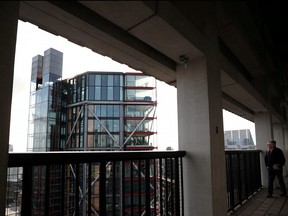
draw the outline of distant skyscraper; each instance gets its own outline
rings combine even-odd
[[[51,48],[45,51],[44,56],[36,55],[32,60],[32,69],[30,91],[30,105],[28,135],[28,151],[48,151],[53,150],[53,138],[54,128],[56,124],[56,114],[54,110],[52,110],[52,102],[53,84],[62,78],[62,74],[63,54],[56,50]]]
[[[107,151],[118,150],[151,150],[156,148],[156,127],[155,123],[156,115],[156,79],[139,73],[105,72],[87,72],[62,81],[62,70],[63,54],[55,49],[49,49],[44,52],[44,56],[34,56],[32,66],[28,142],[28,151],[86,151],[103,150]],[[59,165],[47,168],[41,167],[34,169],[33,194],[33,215],[44,215],[47,210],[49,215],[73,215],[75,198],[74,177],[75,169],[72,165],[63,167]],[[92,186],[92,210],[97,212],[99,204],[98,195],[99,191],[97,181]],[[78,168],[82,178],[79,190],[85,191],[86,186],[86,166]],[[87,210],[85,199],[88,199],[85,195],[81,199],[80,215],[84,215]],[[92,175],[97,176],[100,168],[95,165]],[[44,191],[49,189],[49,196],[43,197]],[[65,194],[60,194],[64,187],[65,183]],[[64,208],[59,205],[65,200]],[[134,164],[135,169],[138,169],[138,165]],[[110,192],[107,188],[107,197]],[[116,203],[121,201],[120,196]],[[126,182],[131,181],[126,178]],[[120,167],[120,163],[116,167]],[[130,168],[130,164],[126,166]]]
[[[249,129],[243,129],[239,130],[230,130],[224,131],[225,147],[227,149],[255,149],[255,146],[252,138],[251,133]]]

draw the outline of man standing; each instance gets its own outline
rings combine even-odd
[[[272,140],[267,142],[268,150],[266,153],[265,158],[265,164],[268,170],[268,191],[267,198],[271,198],[273,193],[273,185],[275,177],[275,175],[278,179],[280,187],[281,192],[282,192],[280,196],[286,196],[286,189],[285,184],[283,178],[283,171],[282,167],[283,167],[286,161],[285,157],[282,150],[281,149],[276,147],[276,141]]]

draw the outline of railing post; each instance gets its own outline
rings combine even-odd
[[[65,215],[64,212],[65,206],[64,208],[65,203],[64,205],[65,201],[65,171],[66,167],[64,163],[62,163],[61,166],[61,208],[60,206],[61,210],[61,214]]]
[[[165,198],[164,196],[165,200],[165,214],[168,215],[169,215],[168,212],[168,206],[169,208],[168,201],[168,176],[167,172],[168,174],[167,163],[167,158],[165,158],[165,166],[164,164],[165,168],[164,174],[165,176]]]
[[[75,175],[76,173],[75,186],[75,212],[74,210],[75,214],[73,215],[78,216],[79,216],[79,208],[80,210],[79,206],[80,204],[79,201],[79,194],[80,178],[79,180],[80,176],[79,171],[80,169],[79,168],[80,164],[76,164],[75,167],[76,165],[76,171]]]
[[[154,199],[153,197],[154,200],[153,205],[154,206],[153,211],[153,215],[157,215],[157,209],[156,205],[157,201],[157,179],[156,179],[157,177],[155,176],[159,175],[157,173],[157,166],[156,159],[153,159],[153,187],[154,185],[153,193],[154,197],[153,195]]]
[[[242,185],[241,172],[241,168],[240,157],[242,154],[240,151],[237,155],[237,166],[238,170],[237,168],[238,182],[238,187],[237,185],[238,191],[238,200],[240,203],[241,205],[242,203]]]
[[[245,189],[245,195],[247,199],[249,195],[248,179],[248,175],[247,170],[248,170],[247,165],[248,167],[247,162],[247,153],[244,153],[244,173]]]
[[[229,154],[228,157],[228,161],[230,169],[229,176],[230,182],[229,186],[231,187],[229,187],[230,193],[230,204],[232,205],[232,209],[234,209],[235,205],[234,192],[234,188],[233,173],[233,167],[232,158],[232,154]]]
[[[260,159],[260,152],[256,152],[257,156],[257,161],[256,159],[257,163],[257,169],[256,167],[257,171],[257,175],[259,177],[256,179],[258,179],[257,183],[258,181],[258,188],[261,188],[262,186],[261,178],[261,174]]]
[[[183,179],[183,161],[181,156],[180,158],[180,167],[181,171],[180,175],[181,179],[181,200],[182,206],[181,206],[182,208],[182,212],[181,210],[182,214],[180,215],[184,216],[184,191],[183,184],[184,186]]]
[[[179,171],[179,164],[178,162],[179,158],[175,158],[175,163],[174,168],[175,166],[175,172],[174,176],[175,180],[175,209],[176,207],[175,211],[175,215],[177,216],[180,216],[180,198],[179,185],[180,187],[179,180],[180,176]]]
[[[113,180],[113,189],[112,204],[112,215],[116,215],[116,166],[116,162],[113,162],[113,166],[112,170],[113,178],[112,176]],[[119,190],[118,192],[120,191],[120,187],[119,186]],[[119,207],[117,210],[118,211],[119,211]],[[119,172],[118,175],[119,177]]]
[[[100,174],[99,191],[100,195],[99,206],[99,215],[106,215],[106,163],[105,161],[101,161],[100,164]]]
[[[170,207],[171,211],[170,213],[173,215],[174,215],[175,205],[175,201],[174,197],[175,193],[174,194],[175,188],[175,184],[173,188],[173,181],[175,173],[172,171],[176,171],[172,169],[175,167],[173,166],[174,162],[174,158],[169,158],[170,164],[169,163],[170,167],[170,183],[171,199],[171,204],[170,202],[171,209]]]
[[[88,211],[87,209],[88,213],[88,216],[91,216],[91,198],[92,194],[91,190],[92,186],[91,184],[92,180],[91,175],[92,177],[92,169],[91,165],[92,167],[91,163],[88,163],[88,186],[87,184],[88,190]]]
[[[45,176],[46,174],[45,183],[45,187],[44,192],[45,190],[45,216],[48,216],[49,214],[49,201],[50,185],[50,167],[48,164],[45,168]]]
[[[130,207],[131,215],[133,216],[133,210],[134,206],[133,199],[134,195],[133,197],[134,190],[133,192],[133,162],[131,159],[130,164]]]
[[[145,197],[146,199],[145,216],[150,216],[150,160],[145,160],[145,184],[146,182],[145,187]]]
[[[125,160],[123,160],[121,164],[121,169],[122,167],[121,172],[122,177],[121,180],[122,178],[121,182],[122,186],[121,184],[121,193],[120,193],[122,198],[121,207],[122,215],[125,215]]]
[[[138,211],[140,215],[142,210],[141,204],[142,194],[142,183],[141,168],[141,160],[138,160],[138,195],[139,193],[138,200]]]
[[[159,205],[160,215],[163,215],[163,188],[162,190],[163,185],[162,184],[163,180],[162,177],[163,179],[162,175],[163,177],[162,172],[162,160],[164,159],[160,158],[159,161],[159,185],[160,197],[160,201]]]
[[[31,216],[32,202],[32,166],[24,166],[23,169],[23,181],[22,196],[21,215],[22,216]]]

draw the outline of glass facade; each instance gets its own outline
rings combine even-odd
[[[155,121],[156,93],[155,78],[144,76],[140,73],[124,73],[92,72],[88,72],[65,81],[71,86],[71,95],[68,96],[67,119],[67,131],[68,139],[64,149],[69,150],[75,149],[100,150],[115,150],[128,149],[130,145],[136,146],[141,145],[142,147],[146,145],[151,147],[155,147],[154,139],[155,131]]]
[[[71,93],[68,97],[67,110],[67,138],[64,150],[95,150],[99,151],[128,150],[152,150],[155,146],[154,138],[156,133],[155,129],[156,107],[156,93],[155,78],[144,76],[140,73],[119,73],[97,72],[88,72],[64,81],[70,85]],[[68,196],[68,200],[74,200],[72,191],[74,182],[73,176],[74,168],[71,167],[66,170],[66,184],[72,185]],[[92,201],[93,209],[98,210],[99,206],[97,196],[99,196],[98,181],[95,181],[92,187]],[[116,190],[120,190],[120,184],[117,180],[120,174],[120,164],[113,168],[116,169],[115,176],[117,184]],[[139,173],[137,164],[126,163],[123,168],[126,172],[132,167]],[[129,216],[131,208],[130,198],[125,198],[125,206],[128,208],[126,214]],[[126,178],[125,181],[125,194],[129,193],[131,179]],[[95,173],[95,178],[97,178],[99,167],[94,164],[93,169]],[[66,203],[69,207],[73,212],[73,201]],[[107,215],[112,215],[109,211],[109,207],[110,203],[108,198],[107,205]],[[83,171],[83,177],[87,168],[88,167],[84,166],[79,168]],[[80,189],[84,192],[86,185],[84,181]],[[138,195],[133,194],[135,200],[139,201]],[[83,212],[87,210],[87,206],[83,205]],[[107,195],[109,198],[109,188],[107,188]],[[112,180],[108,175],[107,182]],[[120,202],[120,191],[119,198],[116,202]],[[88,199],[84,195],[83,200]]]
[[[56,125],[56,115],[59,110],[55,110],[55,106],[53,107],[55,101],[60,101],[55,99],[55,88],[53,88],[53,84],[60,80],[62,76],[62,68],[63,54],[58,51],[53,49],[49,49],[44,52],[44,56],[35,56],[32,60],[32,69],[30,91],[29,119],[28,136],[28,151],[46,151],[55,150],[55,144],[54,140],[51,140],[52,135],[56,133],[55,129]],[[57,97],[61,98],[61,95]]]
[[[145,76],[141,73],[99,72],[87,72],[65,80],[61,80],[63,54],[53,49],[46,50],[43,56],[37,56],[33,58],[32,66],[28,142],[28,151],[95,151],[134,150],[151,150],[156,148],[155,138],[156,134],[155,126],[156,112],[156,80],[152,77]],[[70,165],[60,167],[54,166],[49,168],[41,167],[33,170],[34,177],[33,182],[33,215],[44,215],[49,207],[48,215],[74,215],[74,203],[76,194],[74,173],[76,169],[81,173],[79,185],[79,190],[83,191],[87,190],[87,165],[75,167]],[[91,187],[93,211],[99,209],[99,194],[98,181],[94,181]],[[121,169],[128,169],[133,166],[129,163],[124,165],[118,164],[113,166],[115,178],[119,178]],[[85,200],[88,196],[84,194],[81,198],[82,205],[79,209],[79,215],[85,215],[87,208]],[[95,163],[91,169],[96,180],[99,172],[99,166]],[[43,190],[49,185],[49,197],[43,197]],[[60,209],[59,204],[64,195],[65,209]],[[120,202],[120,181],[117,186],[119,195],[117,202]],[[65,193],[61,195],[60,191],[65,186]],[[127,200],[127,208],[132,205]],[[129,184],[130,179],[124,181]],[[133,163],[134,169],[138,166]],[[109,200],[107,204],[109,210]],[[109,188],[107,192],[109,197]]]
[[[155,130],[156,126],[155,124],[156,112],[155,108],[156,104],[156,82],[153,78],[139,74],[129,73],[125,75],[125,100],[126,104],[124,108],[124,129],[125,149],[127,150],[131,149],[132,150],[138,149],[139,150],[145,150],[145,146],[149,148],[155,146],[154,137],[155,139]]]
[[[108,74],[110,75],[102,74],[88,74],[87,81],[86,80],[87,86],[87,92],[86,99],[89,101],[122,101],[123,99],[123,76],[120,74]]]
[[[61,135],[61,127],[63,128],[65,120],[63,113],[65,105],[65,95],[61,89],[65,86],[59,83],[62,76],[62,71],[63,53],[51,48],[45,51],[43,56],[35,56],[32,60],[32,67],[30,91],[29,116],[28,137],[28,151],[39,152],[62,150],[61,146],[65,140],[65,136]],[[59,206],[61,195],[60,197],[63,176],[61,168],[57,166],[52,166],[48,168],[42,167],[33,168],[33,177],[32,188],[33,186],[32,199],[33,204],[32,211],[32,215],[46,215],[45,212],[49,211],[49,215],[61,215],[61,210]],[[49,188],[49,197],[44,197],[47,188]]]

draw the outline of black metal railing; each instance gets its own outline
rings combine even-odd
[[[233,210],[236,206],[240,205],[252,195],[254,194],[262,188],[261,182],[260,159],[260,150],[232,151],[228,150],[230,151],[225,151],[226,159],[227,188],[228,202],[228,212]]]
[[[17,169],[16,176],[24,176],[20,178],[15,177],[13,181],[19,183],[20,188],[10,187],[10,198],[15,193],[22,202],[12,203],[16,201],[12,197],[7,205],[6,216],[8,207],[12,211],[11,215],[20,215],[24,216],[37,215],[119,215],[165,215],[184,215],[183,208],[183,190],[182,159],[185,155],[185,151],[181,151],[121,152],[112,151],[114,152],[53,152],[9,153],[9,170]],[[23,174],[19,172],[19,168],[23,169]]]
[[[6,215],[38,215],[44,214],[87,215],[120,215],[120,211],[124,215],[138,215],[145,212],[145,215],[184,215],[183,208],[183,192],[182,159],[186,151],[169,151],[161,152],[157,151],[145,152],[125,152],[56,152],[34,153],[9,153],[9,162],[6,203],[7,209],[12,209],[10,214],[6,210]],[[228,202],[228,212],[233,209],[261,189],[260,156],[259,151],[255,150],[245,151],[226,151],[227,190]]]

